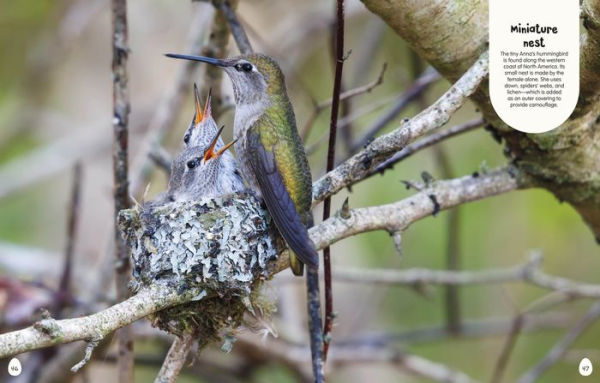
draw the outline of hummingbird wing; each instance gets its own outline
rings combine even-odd
[[[318,267],[318,255],[310,238],[306,227],[296,209],[295,205],[288,192],[277,165],[272,148],[267,149],[261,141],[260,135],[255,129],[249,129],[246,137],[247,145],[248,159],[268,210],[281,234],[291,249],[300,259],[304,263],[313,267]]]

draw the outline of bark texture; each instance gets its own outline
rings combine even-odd
[[[600,152],[600,141],[598,125],[600,121],[600,0],[584,0],[581,7],[585,29],[581,39],[581,54],[580,97],[575,111],[565,123],[555,130],[541,134],[525,134],[510,128],[499,119],[490,104],[487,81],[471,97],[504,141],[511,160],[521,171],[529,175],[536,184],[549,190],[561,201],[566,201],[576,209],[594,233],[596,239],[600,240]],[[487,48],[488,40],[488,2],[483,0],[419,0],[400,0],[391,2],[387,0],[362,0],[369,10],[378,15],[405,40],[423,58],[436,68],[444,77],[453,82],[472,65]]]

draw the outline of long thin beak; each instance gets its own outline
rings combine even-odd
[[[219,59],[202,56],[187,55],[179,54],[175,54],[169,53],[164,55],[171,58],[190,60],[203,62],[220,67],[224,67],[228,66],[227,61]]]
[[[224,128],[222,125],[211,142],[207,150],[205,151],[203,160],[205,164],[209,160],[218,158],[220,156],[234,144],[237,140],[237,139],[229,143],[215,153],[214,148],[218,139]]]

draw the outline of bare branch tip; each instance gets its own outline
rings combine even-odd
[[[84,358],[79,362],[72,367],[71,370],[74,373],[78,372],[81,368],[82,368],[90,361],[93,351],[99,344],[99,343],[103,338],[104,337],[99,337],[97,338],[89,341],[86,347],[85,352]]]

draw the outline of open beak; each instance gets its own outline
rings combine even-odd
[[[194,125],[196,126],[205,119],[205,114],[202,109],[200,101],[199,92],[196,84],[194,82],[194,98],[195,108]]]
[[[195,107],[194,124],[195,128],[200,123],[211,116],[211,95],[212,89],[209,90],[208,97],[204,106],[204,108],[202,108],[200,100],[199,92],[196,84],[194,82],[194,99]]]
[[[216,134],[209,146],[205,151],[203,159],[204,163],[212,159],[216,159],[220,156],[234,144],[237,140],[231,142],[219,150],[215,152],[214,149],[218,139],[224,128],[223,125]]]
[[[203,62],[220,67],[225,67],[230,66],[228,62],[224,60],[213,58],[202,56],[187,55],[179,54],[175,54],[169,53],[164,55],[171,58],[190,60]]]

